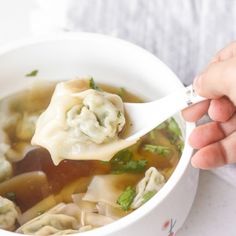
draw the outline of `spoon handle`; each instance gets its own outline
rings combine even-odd
[[[193,104],[206,100],[206,98],[199,96],[195,91],[192,85],[189,86],[185,88],[186,102],[188,106],[191,106]]]
[[[164,97],[160,99],[151,102],[138,104],[125,103],[125,110],[129,115],[132,125],[132,129],[131,133],[132,135],[125,140],[129,141],[136,140],[147,133],[173,115],[177,112],[194,104],[207,99],[196,94],[194,90],[192,85],[179,89]]]

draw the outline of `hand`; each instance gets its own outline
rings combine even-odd
[[[213,59],[204,71],[194,81],[194,88],[199,95],[210,99],[197,104],[196,104],[184,110],[182,114],[187,121],[194,122],[201,118],[207,111],[212,121],[195,128],[190,136],[189,141],[190,145],[196,149],[199,149],[192,158],[192,166],[204,169],[209,169],[231,163],[236,163],[236,84],[236,41],[219,52]]]

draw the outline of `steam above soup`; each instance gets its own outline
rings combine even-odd
[[[124,113],[123,102],[140,102],[141,99],[128,92],[123,88],[116,88],[103,85],[97,86],[92,79],[53,83],[38,83],[30,88],[2,99],[0,105],[0,228],[6,230],[29,235],[64,235],[82,232],[94,229],[113,222],[125,216],[143,205],[159,191],[172,174],[180,158],[183,145],[180,129],[173,118],[168,120],[143,137],[135,144],[131,146],[127,143],[127,148],[117,153],[111,153],[107,157],[102,156],[102,146],[110,143],[111,151],[115,141],[121,144],[123,135],[130,124]],[[76,155],[81,150],[88,150],[84,156],[83,160],[76,160]],[[99,147],[101,151],[96,153],[91,151]]]

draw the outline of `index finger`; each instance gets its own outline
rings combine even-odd
[[[211,99],[216,99],[221,97],[225,95],[226,96],[234,103],[235,106],[236,102],[236,95],[235,91],[236,85],[236,57],[227,60],[210,64],[206,70],[197,78],[195,79],[194,83],[194,87],[197,93],[201,96]]]

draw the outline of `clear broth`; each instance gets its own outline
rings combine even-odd
[[[112,173],[111,162],[91,161],[92,160],[84,161],[64,160],[57,167],[52,163],[49,152],[41,147],[28,152],[26,155],[16,162],[12,162],[13,168],[13,177],[25,173],[36,171],[41,171],[47,175],[47,186],[42,186],[32,192],[32,188],[26,186],[23,192],[13,188],[12,190],[15,194],[15,198],[14,200],[17,206],[24,212],[49,195],[56,195],[69,185],[83,177],[91,177],[100,174],[108,174]],[[147,165],[145,169],[152,166],[156,167],[165,177],[166,181],[171,175],[179,161],[181,154],[178,147],[179,139],[174,142],[170,138],[170,133],[164,128],[154,130],[150,133],[146,135],[136,144],[128,149],[133,153],[133,160],[147,160]],[[11,110],[22,115],[26,112],[31,114],[40,113],[48,106],[55,85],[50,84],[46,86],[37,86],[32,89],[13,95],[16,99],[11,106]],[[139,97],[127,91],[123,88],[117,88],[105,85],[98,85],[105,91],[118,94],[124,102],[142,102],[143,100]],[[169,154],[165,156],[147,151],[143,148],[145,144],[149,144],[166,146],[171,150]],[[9,137],[11,145],[17,148],[22,141],[16,135],[16,126],[10,126],[5,130]],[[140,178],[144,176],[145,171],[141,173],[132,173],[136,177],[132,184],[135,186],[140,179]],[[0,185],[0,195],[7,196],[7,192],[2,190]],[[27,139],[23,141],[30,144],[30,139]],[[121,185],[127,186],[126,181]]]

